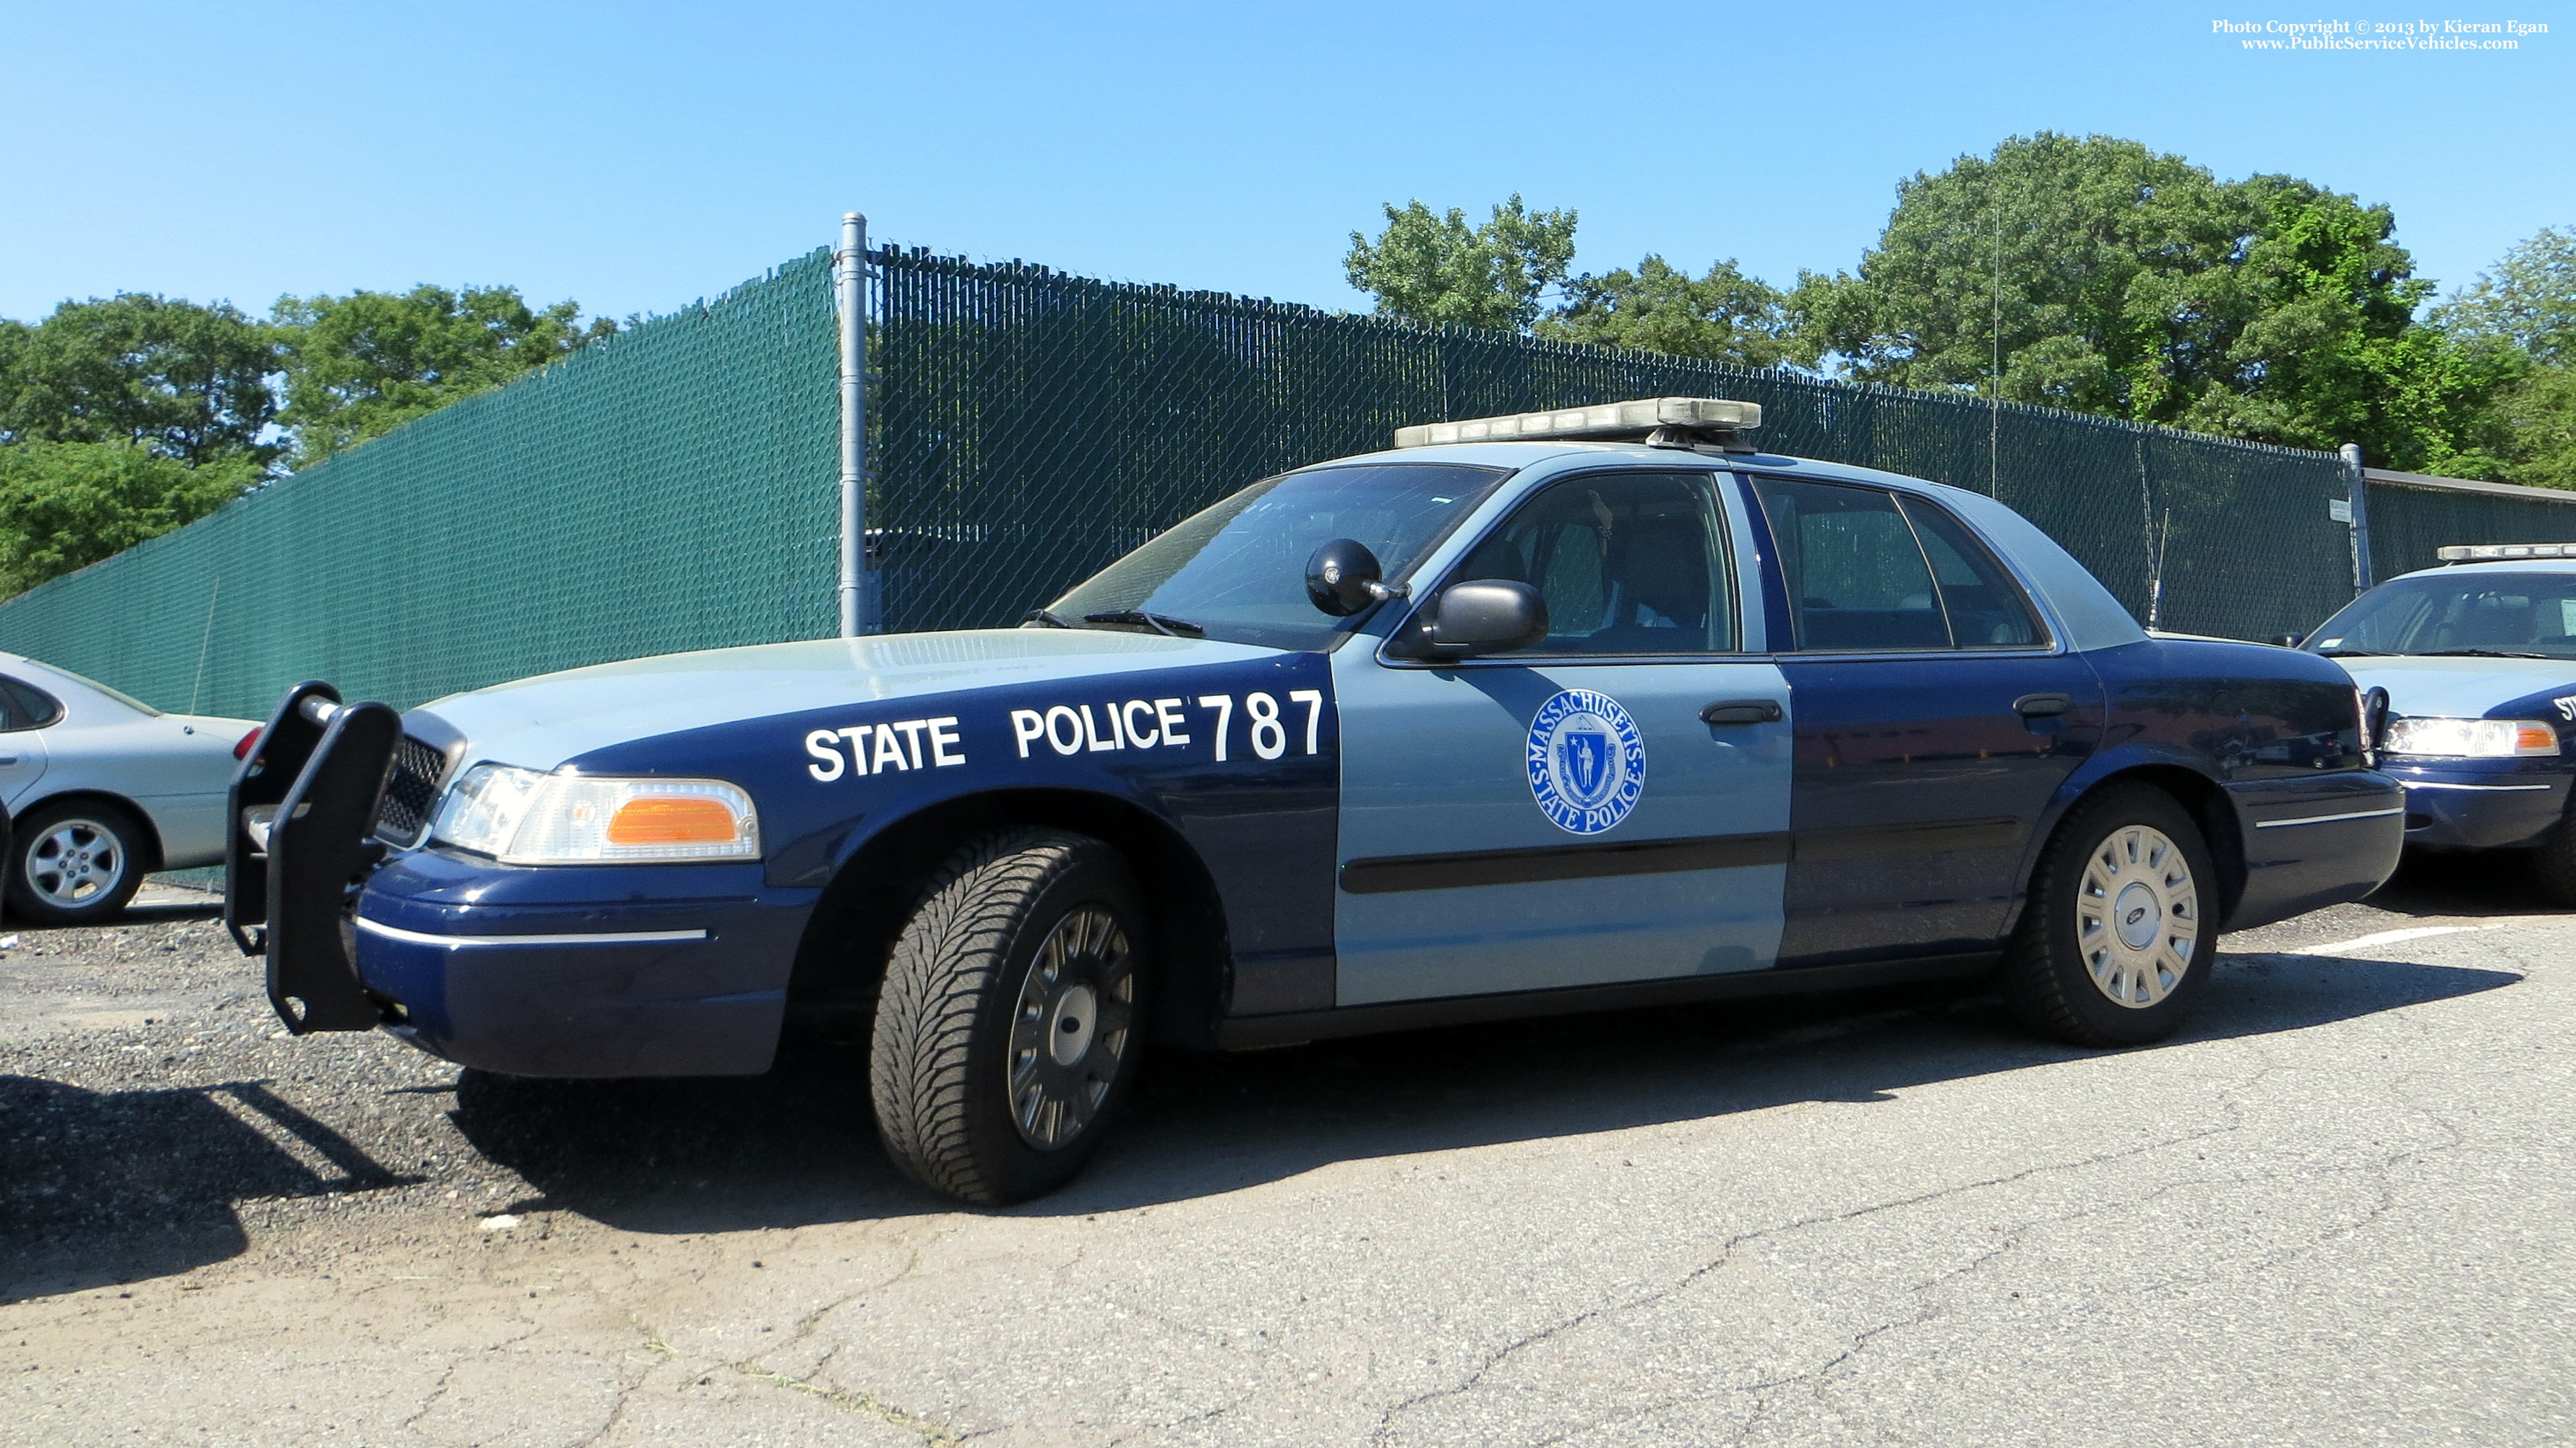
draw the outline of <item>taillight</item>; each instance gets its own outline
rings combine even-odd
[[[256,727],[243,737],[233,748],[232,754],[236,761],[247,757],[260,739],[264,727]]]

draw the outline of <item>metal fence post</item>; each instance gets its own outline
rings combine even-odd
[[[2348,491],[2352,548],[2352,564],[2354,587],[2356,596],[2374,586],[2368,519],[2367,481],[2362,450],[2358,444],[2346,443],[2339,450]]]
[[[877,633],[882,627],[878,599],[871,588],[866,555],[866,219],[854,210],[843,217],[840,249],[835,258],[836,301],[839,318],[841,413],[839,632],[844,638]]]

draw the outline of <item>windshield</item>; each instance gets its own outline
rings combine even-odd
[[[1441,463],[1375,463],[1315,468],[1256,483],[1167,530],[1052,603],[1046,611],[1070,625],[1184,633],[1291,650],[1320,649],[1355,621],[1326,616],[1306,597],[1305,562],[1319,544],[1338,538],[1354,538],[1373,550],[1389,583],[1400,582],[1427,551],[1507,474],[1505,469]]]
[[[2306,647],[2327,656],[2452,654],[2576,658],[2576,573],[2461,572],[2395,580],[2370,591],[2320,626]]]

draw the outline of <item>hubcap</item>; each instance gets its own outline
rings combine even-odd
[[[2075,905],[2078,948],[2089,978],[2105,997],[2127,1008],[2146,1009],[2166,999],[2190,970],[2200,934],[2196,885],[2184,855],[2172,839],[2149,825],[2125,825],[2109,833],[2088,859]]]
[[[102,823],[80,819],[64,819],[28,842],[24,857],[24,879],[39,899],[57,908],[81,908],[116,890],[127,868],[121,840]]]
[[[1114,916],[1104,908],[1084,905],[1059,921],[1039,948],[1020,991],[1006,1066],[1012,1118],[1023,1141],[1041,1150],[1054,1150],[1078,1139],[1095,1118],[1117,1076],[1130,1042],[1136,968],[1128,938]]]

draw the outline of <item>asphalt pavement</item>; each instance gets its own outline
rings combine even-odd
[[[1155,1056],[1137,1112],[1087,1176],[1061,1195],[999,1213],[964,1212],[898,1180],[872,1144],[856,1060],[816,1049],[753,1081],[524,1082],[459,1072],[378,1035],[288,1040],[202,901],[171,893],[109,930],[51,931],[0,923],[0,1443],[389,1444],[2525,1444],[2576,1441],[2575,917],[2544,910],[2509,867],[2412,868],[2378,899],[2227,939],[2206,1009],[2175,1043],[2103,1054],[2032,1042],[1989,999],[1900,992],[1443,1031],[1223,1057]]]

